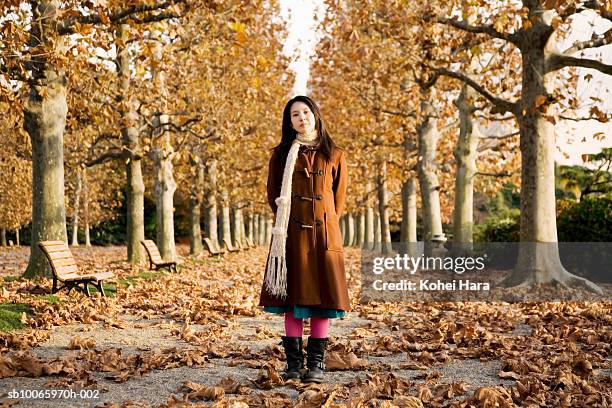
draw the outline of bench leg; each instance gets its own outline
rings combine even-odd
[[[106,297],[106,295],[103,288],[101,280],[100,282],[99,280],[95,286],[99,291],[100,292],[102,297]]]

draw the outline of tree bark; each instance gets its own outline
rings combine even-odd
[[[197,160],[193,160],[191,164],[195,171],[196,177],[196,181],[194,191],[190,191],[190,255],[199,255],[203,250],[201,231],[200,227],[201,219],[201,207],[203,200],[203,194],[205,178],[205,174],[204,166],[199,158]]]
[[[245,234],[248,239],[252,242],[253,242],[253,229],[254,225],[253,220],[254,219],[253,215],[252,210],[248,210],[250,211],[246,214],[245,225]]]
[[[402,253],[408,254],[410,257],[416,256],[417,234],[417,208],[416,185],[414,178],[412,178],[402,184],[402,221],[400,235],[401,235],[402,249]]]
[[[15,230],[16,246],[20,246],[20,229],[18,228],[16,229]]]
[[[381,238],[380,241],[382,245],[382,249],[383,253],[389,253],[392,251],[388,212],[387,208],[388,204],[387,177],[387,164],[384,160],[379,163],[377,182],[379,209],[380,223],[379,221]]]
[[[124,148],[127,158],[126,162],[127,188],[126,196],[127,202],[127,242],[128,262],[135,264],[141,264],[146,260],[141,243],[144,238],[144,196],[145,188],[141,166],[142,153],[140,143],[140,138],[135,124],[138,118],[138,114],[135,110],[135,101],[130,99],[130,59],[129,52],[125,45],[128,41],[127,35],[128,25],[120,24],[117,28],[116,36],[118,40],[116,44],[117,50],[117,63],[119,79],[119,106],[122,126],[121,130]]]
[[[157,224],[156,222],[157,244],[162,258],[166,261],[174,261],[176,258],[176,251],[174,233],[174,206],[173,199],[177,186],[173,174],[173,167],[172,160],[174,152],[170,142],[168,131],[165,131],[163,145],[154,149],[153,154],[156,171],[155,186]],[[160,115],[153,121],[163,129],[163,125],[168,122],[168,115]]]
[[[71,246],[78,246],[78,237],[79,215],[80,208],[82,189],[82,169],[78,167],[77,172],[77,183],[75,191],[72,226],[72,239]]]
[[[347,220],[348,242],[348,246],[354,246],[355,244],[355,219],[353,215],[354,214],[349,213],[348,215],[347,213]]]
[[[261,214],[257,213],[253,215],[253,238],[254,242],[258,245],[262,245],[262,243],[260,240],[260,228],[259,230],[260,220],[259,222],[260,215]]]
[[[241,211],[235,204],[231,209],[231,225],[233,241],[233,246],[238,249],[242,249],[242,235],[240,231],[240,223]]]
[[[374,230],[374,211],[372,207],[367,207],[365,214],[365,238],[364,236],[365,244],[364,249],[368,250],[372,250],[375,237]]]
[[[430,255],[433,248],[431,244],[434,240],[443,240],[444,236],[442,228],[439,194],[439,183],[436,171],[435,155],[440,134],[437,129],[437,121],[434,116],[435,114],[434,109],[429,100],[431,91],[428,92],[421,104],[421,110],[423,114],[423,121],[417,126],[419,159],[417,166],[422,202],[423,240],[425,243],[425,255]]]
[[[206,195],[206,207],[205,230],[205,235],[215,244],[219,244],[218,233],[217,202],[217,181],[218,177],[217,166],[217,161],[213,159],[207,163],[207,167],[209,186]]]
[[[362,248],[364,244],[365,236],[365,214],[362,210],[358,215],[357,217],[356,228],[356,243],[355,243],[357,247]]]
[[[259,216],[259,239],[260,245],[266,245],[266,234],[265,225],[266,221],[264,216],[261,213]]]
[[[265,243],[266,245],[270,245],[271,240],[272,236],[273,220],[272,218],[266,218],[265,223]]]
[[[476,160],[479,138],[472,119],[473,105],[476,92],[471,87],[464,85],[458,98],[455,102],[459,112],[460,122],[460,131],[454,155],[456,160],[455,191],[453,234],[452,250],[455,255],[468,254],[472,252],[473,234],[473,201],[474,179],[476,172]]]
[[[231,246],[232,242],[231,229],[230,218],[229,195],[226,189],[224,187],[221,192],[221,216],[222,236],[222,240],[228,242]]]
[[[83,211],[84,225],[85,243],[86,247],[91,247],[90,235],[89,214],[89,199],[90,201],[89,186],[87,180],[87,167],[83,171],[83,190],[84,196]]]
[[[0,246],[6,247],[7,245],[7,239],[6,228],[0,228]]]
[[[380,214],[378,210],[375,210],[374,214],[373,237],[374,237],[373,242],[373,250],[376,252],[382,252],[381,237]]]
[[[67,242],[65,207],[64,199],[63,135],[67,112],[67,102],[66,79],[63,72],[52,65],[45,55],[36,55],[31,63],[32,73],[30,84],[29,96],[24,109],[24,126],[31,140],[32,148],[32,227],[30,259],[23,277],[31,278],[43,276],[51,277],[52,273],[48,262],[37,244],[41,241],[56,240]],[[32,3],[32,20],[39,23],[32,24],[28,46],[32,49],[44,44],[60,41],[56,29],[56,11],[57,1],[42,1]]]
[[[176,261],[176,250],[174,232],[174,204],[173,199],[177,186],[174,178],[172,161],[175,153],[172,145],[171,134],[166,125],[169,121],[169,116],[165,114],[159,114],[154,117],[153,123],[158,129],[160,136],[159,145],[153,150],[153,154],[157,176],[155,180],[156,209],[157,219],[157,242],[162,258],[166,261]],[[153,56],[158,63],[152,70],[152,80],[158,90],[164,104],[163,110],[167,112],[167,98],[165,83],[165,74],[163,68],[163,50],[160,38],[156,38],[157,32],[151,30],[151,34],[155,41]]]

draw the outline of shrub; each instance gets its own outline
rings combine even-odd
[[[482,223],[475,226],[475,242],[518,242],[520,235],[520,211],[516,209],[503,210],[500,214],[488,218]]]
[[[612,197],[601,196],[599,197],[586,197],[580,202],[565,208],[561,211],[558,217],[557,222],[558,235],[559,241],[568,242],[612,242]]]

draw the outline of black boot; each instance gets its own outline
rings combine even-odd
[[[320,383],[323,381],[325,366],[325,350],[328,342],[328,338],[317,338],[309,337],[307,347],[306,345],[307,357],[307,365],[308,371],[302,378],[302,382],[307,383]]]
[[[285,350],[286,358],[286,370],[284,374],[285,379],[298,379],[302,376],[300,371],[304,365],[304,356],[302,348],[302,337],[292,337],[282,336],[282,343]]]

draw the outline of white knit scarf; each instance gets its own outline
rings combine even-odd
[[[268,292],[274,296],[284,299],[287,297],[287,275],[286,248],[287,228],[288,228],[291,205],[292,185],[292,177],[300,146],[305,145],[312,146],[317,144],[317,133],[314,129],[311,133],[298,133],[289,151],[284,169],[281,189],[279,197],[275,199],[277,206],[275,227],[272,230],[272,242],[268,258],[268,265],[265,276],[265,286]]]

